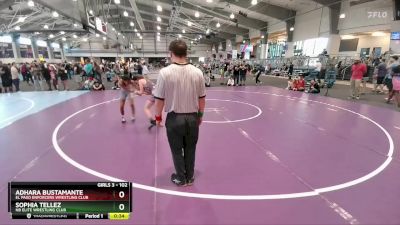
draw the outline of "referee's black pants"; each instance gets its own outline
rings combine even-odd
[[[166,123],[167,135],[172,154],[172,156],[176,173],[181,181],[193,178],[194,174],[195,158],[196,147],[198,139],[199,133],[199,128],[198,117],[197,113],[176,113],[172,112],[167,114]]]

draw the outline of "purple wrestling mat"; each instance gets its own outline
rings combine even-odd
[[[25,224],[29,221],[11,220],[7,210],[7,181],[86,181],[123,180],[133,182],[133,212],[129,221],[116,222],[120,224],[329,224],[400,224],[400,169],[398,148],[400,140],[400,114],[394,111],[331,98],[316,96],[269,87],[243,87],[239,88],[212,88],[207,90],[207,105],[197,150],[195,184],[191,187],[176,187],[169,180],[173,167],[170,151],[164,128],[147,129],[149,123],[142,111],[146,97],[136,97],[136,121],[121,125],[117,98],[119,91],[110,91],[84,94],[23,118],[0,130],[1,155],[0,188],[0,224]],[[110,221],[32,220],[29,224],[110,224]],[[126,114],[130,115],[130,109],[126,106]]]

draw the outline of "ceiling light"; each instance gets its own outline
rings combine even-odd
[[[73,38],[77,39],[75,38],[78,38],[77,35],[76,36],[74,33]]]
[[[139,31],[135,28],[134,31],[135,32]]]
[[[257,0],[252,0],[251,3],[252,5],[256,5],[257,4]]]
[[[183,28],[182,33],[186,33],[186,32]]]
[[[91,10],[90,9],[89,14],[93,15],[93,10]]]
[[[157,5],[157,11],[162,12],[162,7],[159,5]]]
[[[63,35],[66,33],[64,31],[60,31],[60,34]]]
[[[74,23],[74,27],[78,27],[78,24]]]
[[[142,39],[144,37],[140,36],[139,39]]]
[[[187,24],[189,27],[192,26],[192,22],[190,21],[188,21]]]
[[[51,34],[50,33],[49,38],[54,38],[54,36],[55,35]]]
[[[122,34],[119,32],[118,35],[119,36]]]
[[[180,34],[177,35],[179,36],[177,37],[182,38],[182,35]]]
[[[342,39],[344,40],[355,39],[355,36],[351,35],[342,35],[341,38]]]
[[[95,35],[96,37],[100,37],[100,35],[96,33]]]
[[[104,42],[106,39],[107,41],[107,37],[103,37]]]
[[[129,13],[125,10],[123,13],[124,16],[127,17],[129,16]]]
[[[294,31],[294,27],[290,27],[290,31]]]
[[[40,32],[34,32],[35,36],[36,35],[40,34]]]
[[[263,35],[260,37],[263,39],[266,37]]]
[[[159,26],[157,26],[157,30],[161,30],[161,27]]]
[[[134,26],[134,22],[130,22],[130,26],[133,27]]]
[[[49,26],[47,24],[42,27],[45,29],[49,29]]]
[[[160,22],[162,21],[160,17],[158,15],[157,17],[157,21]]]
[[[340,14],[339,18],[342,19],[343,19],[347,16],[345,15],[347,14],[344,13]]]
[[[193,44],[193,41],[191,41],[191,44]]]
[[[19,17],[18,19],[18,23],[19,22],[21,23],[25,21],[26,17]]]
[[[381,32],[377,31],[379,32],[374,32],[373,31],[372,36],[380,37],[381,36],[385,36],[385,33],[383,32]]]
[[[30,7],[34,7],[34,2],[31,0],[28,1],[28,6]]]
[[[89,40],[86,38],[81,39],[85,42],[87,42]]]
[[[112,31],[115,31],[115,28],[113,26]]]
[[[59,15],[57,11],[55,11],[52,13],[53,17],[59,17]]]
[[[231,47],[231,44],[229,44],[228,47]]]
[[[20,30],[20,26],[15,26],[15,30],[18,30],[16,31]]]
[[[243,40],[242,44],[243,42],[243,44],[247,42],[244,40]]]
[[[214,2],[212,1],[214,0],[208,0],[205,2],[210,3]]]
[[[161,33],[157,32],[157,36],[160,36],[160,34]]]
[[[230,15],[231,20],[232,19],[236,18],[235,17],[235,16],[232,12]]]
[[[142,35],[139,33],[137,33],[137,36],[140,37]]]
[[[221,26],[219,22],[216,24],[217,29],[218,28]]]
[[[203,38],[202,37],[202,35],[199,35],[199,39]]]
[[[125,39],[125,36],[123,36],[123,39]]]
[[[114,0],[115,5],[116,4],[120,4],[120,0]]]
[[[197,19],[200,15],[198,11],[195,12],[195,16]]]
[[[209,34],[210,33],[210,29],[207,29],[206,32],[206,34]]]
[[[62,41],[66,41],[66,38],[64,37],[63,36]]]

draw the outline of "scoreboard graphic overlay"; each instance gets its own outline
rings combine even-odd
[[[9,197],[9,205],[8,209],[13,219],[97,219],[128,220],[132,209],[131,183],[127,182],[10,182],[8,187]]]

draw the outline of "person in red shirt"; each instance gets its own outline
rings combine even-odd
[[[367,68],[365,64],[360,62],[362,61],[358,58],[356,58],[352,67],[351,85],[351,94],[350,98],[353,99],[360,99],[360,85],[362,80],[365,73],[367,73]]]
[[[305,91],[305,83],[304,76],[300,76],[300,79],[298,80],[297,87],[297,91]]]
[[[298,83],[299,83],[298,79],[294,79],[292,85],[292,89],[293,91],[297,91],[298,89]]]

